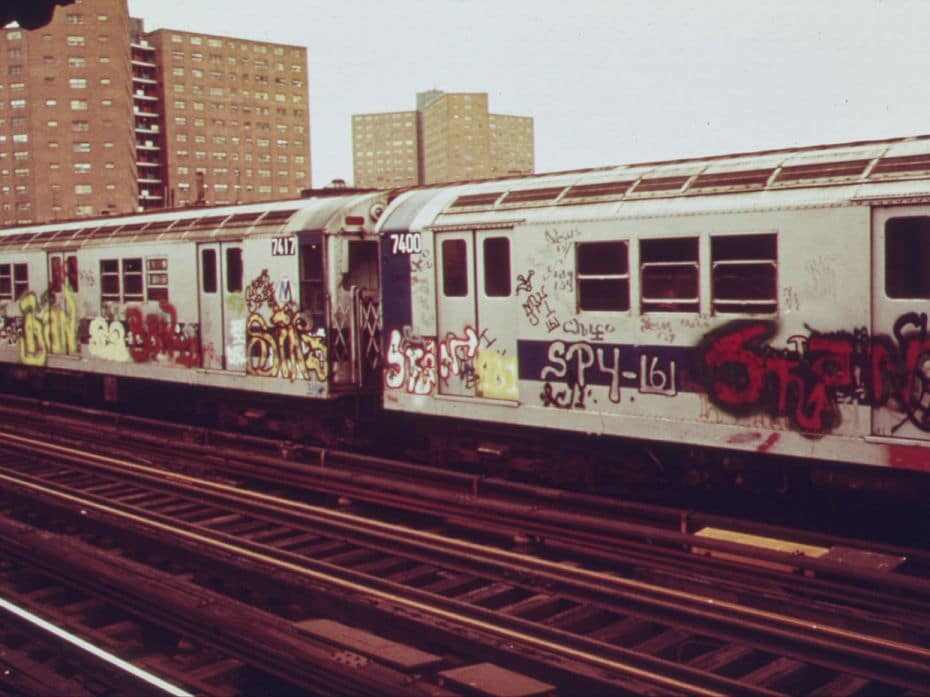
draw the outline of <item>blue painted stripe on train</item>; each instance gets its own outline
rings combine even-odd
[[[615,344],[596,342],[575,342],[564,340],[536,341],[519,341],[517,346],[519,378],[523,380],[541,380],[543,370],[548,366],[556,369],[560,372],[565,369],[565,377],[551,377],[552,381],[569,383],[574,381],[579,368],[579,353],[571,353],[571,347],[586,344],[595,350],[602,349],[606,367],[613,368],[613,349],[619,349],[621,376],[620,387],[633,387],[641,384],[643,359],[645,355],[647,370],[663,371],[668,373],[671,365],[675,364],[675,385],[671,386],[678,392],[704,391],[690,378],[692,362],[695,356],[695,348],[686,346]],[[601,370],[596,361],[585,369],[585,383],[591,385],[610,385],[612,378],[610,371]],[[550,347],[557,341],[562,344],[550,353]]]
[[[393,240],[386,236],[380,238],[381,248],[382,319],[383,317],[385,352],[391,329],[401,329],[412,324],[411,262],[408,254],[393,254]]]

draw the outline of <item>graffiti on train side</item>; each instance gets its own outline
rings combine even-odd
[[[202,363],[201,345],[198,328],[194,325],[179,325],[177,318],[177,311],[173,304],[165,300],[159,300],[159,312],[151,312],[144,315],[141,307],[137,306],[128,307],[125,312],[127,325],[127,342],[131,358],[138,363],[156,361],[164,361],[188,368],[199,367]]]
[[[97,317],[90,321],[89,327],[88,350],[92,357],[104,360],[118,362],[129,362],[133,360],[128,348],[125,328],[122,322],[118,320],[109,320],[103,317]]]
[[[0,346],[8,346],[10,347],[17,346],[22,334],[22,317],[16,317],[0,316]]]
[[[40,300],[34,291],[28,291],[20,297],[18,304],[22,319],[21,332],[19,339],[19,356],[22,363],[32,366],[46,366],[49,355],[77,355],[79,351],[77,311],[74,294],[69,284],[65,283],[61,293],[46,292]]]
[[[90,320],[86,330],[87,351],[93,358],[117,362],[154,363],[165,363],[187,368],[202,366],[202,354],[199,328],[198,324],[178,322],[177,308],[167,300],[160,300],[156,311],[144,312],[142,306],[128,306],[125,311],[125,320],[99,316]]]
[[[549,294],[544,285],[538,284],[534,287],[533,277],[535,272],[531,269],[525,274],[518,274],[517,279],[516,294],[526,293],[525,297],[520,297],[520,306],[529,324],[534,327],[544,325],[548,333],[555,331],[562,325],[555,309],[551,306]]]
[[[312,321],[300,311],[290,292],[279,296],[266,268],[260,275],[254,279],[246,291],[246,303],[249,314],[246,323],[246,369],[249,374],[265,377],[285,378],[293,382],[298,379],[325,381],[328,375],[327,349],[324,337],[314,329]]]
[[[391,332],[386,359],[385,384],[389,390],[403,390],[410,394],[429,395],[436,391],[440,383],[447,385],[456,380],[479,396],[497,399],[516,399],[518,394],[518,373],[516,356],[507,355],[495,349],[494,342],[485,331],[478,333],[474,328],[466,326],[461,336],[450,333],[439,342],[436,338],[415,336],[405,327],[403,333],[395,329]]]
[[[794,428],[810,434],[822,434],[835,429],[840,423],[840,405],[846,403],[885,407],[902,415],[892,433],[908,422],[930,433],[930,339],[926,314],[908,313],[897,318],[891,335],[872,335],[864,328],[844,332],[824,333],[811,330],[809,334],[791,337],[784,347],[772,346],[770,342],[776,331],[775,323],[763,321],[737,321],[709,334],[698,349],[694,373],[715,406],[739,417],[763,412],[775,417],[787,417]]]
[[[563,341],[555,341],[549,344],[547,355],[547,363],[542,369],[538,378],[545,383],[539,397],[543,406],[565,409],[587,409],[592,402],[593,386],[606,386],[609,403],[618,404],[622,401],[623,390],[635,387],[635,393],[674,397],[678,394],[677,362],[643,352],[638,353],[638,364],[632,363],[625,366],[625,347],[616,346],[594,345],[587,342],[568,343]]]

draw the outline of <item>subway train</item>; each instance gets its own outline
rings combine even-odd
[[[930,135],[669,161],[385,191],[315,190],[299,200],[209,208],[194,208],[15,227],[0,231],[0,362],[5,380],[35,386],[70,377],[116,404],[164,392],[170,402],[204,402],[240,426],[265,421],[295,437],[314,436],[330,442],[409,436],[429,459],[530,470],[558,480],[589,476],[593,470],[645,463],[663,471],[674,465],[691,475],[707,466],[767,468],[775,463],[818,463],[836,479],[858,482],[861,474],[930,470]]]

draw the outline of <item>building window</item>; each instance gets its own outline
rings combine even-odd
[[[626,311],[630,309],[628,243],[624,241],[580,243],[575,246],[575,270],[578,311]]]
[[[77,195],[88,195],[92,193],[92,184],[76,184],[74,187],[74,193]]]
[[[73,89],[86,89],[87,85],[87,80],[84,78],[69,78],[69,87]]]
[[[777,309],[777,239],[775,233],[752,235],[711,236],[712,296],[714,313],[774,313]]]
[[[68,63],[69,67],[76,68],[82,68],[86,67],[86,58],[77,56],[72,56],[68,58]]]
[[[79,13],[70,13],[66,15],[66,24],[71,25],[76,25],[84,23],[84,15]]]
[[[70,100],[70,107],[72,111],[86,111],[88,108],[88,102],[85,100],[78,99]]]
[[[84,36],[68,36],[66,40],[67,46],[71,47],[86,46],[86,41]]]
[[[641,306],[643,312],[665,311],[672,312],[699,312],[698,253],[698,238],[676,238],[640,240],[640,264],[642,297]]]

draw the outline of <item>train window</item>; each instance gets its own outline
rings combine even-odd
[[[488,237],[483,240],[484,282],[484,292],[486,297],[509,297],[511,293],[510,239],[506,237]]]
[[[13,300],[12,268],[10,264],[0,264],[0,300]]]
[[[323,248],[318,236],[312,240],[302,241],[300,248],[300,276],[301,310],[309,314],[315,328],[325,326],[325,297],[323,281]]]
[[[29,290],[28,265],[24,263],[22,264],[13,264],[13,284],[14,298],[18,299]]]
[[[140,302],[144,300],[143,289],[144,286],[142,258],[129,258],[122,261],[123,302]]]
[[[673,238],[641,240],[640,249],[641,290],[642,294],[641,308],[643,312],[697,312],[699,308],[698,251],[698,238]]]
[[[885,229],[885,293],[890,298],[915,299],[930,298],[930,274],[926,274],[926,261],[930,248],[930,217],[916,217],[893,218],[887,221]]]
[[[78,261],[76,255],[68,255],[66,258],[66,278],[70,288],[73,292],[77,292],[79,289],[79,274]]]
[[[202,249],[201,254],[202,280],[202,291],[205,293],[216,293],[218,288],[217,277],[217,257],[215,249]]]
[[[447,297],[463,297],[468,295],[467,245],[464,239],[443,240],[442,249],[443,294]]]
[[[169,297],[168,290],[168,263],[167,259],[163,257],[146,259],[146,296],[149,301],[167,301]]]
[[[775,233],[750,235],[711,236],[712,301],[714,313],[774,313],[777,309],[777,241]]]
[[[105,259],[100,261],[101,293],[101,302],[120,302],[121,298],[120,287],[119,260],[115,259]]]
[[[242,249],[238,247],[226,248],[226,292],[241,292],[243,288],[243,272]]]
[[[579,311],[627,311],[630,307],[628,244],[625,240],[605,242],[577,243],[575,249],[577,300]]]
[[[343,287],[347,290],[354,286],[370,290],[378,289],[379,285],[378,265],[379,263],[377,242],[349,241],[348,246],[348,271],[343,278]]]
[[[50,268],[49,291],[57,293],[62,291],[64,280],[64,276],[62,262],[62,258],[60,255],[50,256]]]

